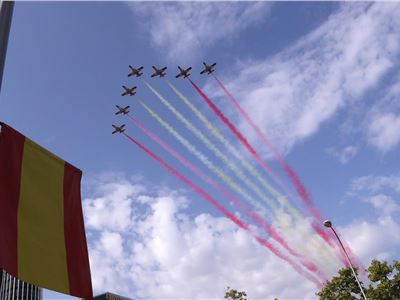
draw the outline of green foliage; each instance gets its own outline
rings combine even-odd
[[[371,282],[366,289],[363,285],[363,288],[368,300],[400,300],[400,263],[395,260],[391,266],[386,262],[381,262],[374,259],[368,269],[368,277]],[[316,294],[322,300],[351,300],[362,299],[360,290],[350,268],[346,268],[339,270],[339,275],[334,277],[328,282],[327,282],[322,290]]]
[[[230,300],[247,300],[247,294],[243,291],[238,291],[229,287],[227,287],[224,298]]]

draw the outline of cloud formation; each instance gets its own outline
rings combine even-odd
[[[330,148],[327,149],[327,153],[338,160],[342,165],[346,164],[357,155],[358,151],[358,148],[354,146],[346,146],[346,147],[342,149]]]
[[[322,124],[333,117],[340,109],[358,101],[361,106],[364,94],[376,87],[387,73],[398,64],[400,51],[400,20],[396,17],[400,12],[399,3],[351,4],[346,3],[324,23],[290,47],[273,57],[262,60],[249,60],[239,63],[234,77],[229,76],[221,76],[245,108],[275,144],[285,151],[289,151],[295,144],[316,133]],[[387,130],[383,138],[376,138],[377,143],[383,148],[393,145],[385,146],[388,140],[397,139],[397,134]],[[397,119],[392,117],[384,119],[385,123],[397,123]],[[383,126],[383,121],[378,122],[372,130],[373,133]],[[252,134],[242,121],[242,129],[250,135]],[[257,143],[256,137],[252,135],[252,142]],[[215,92],[213,96],[218,97],[219,93]],[[214,89],[208,86],[208,90]]]
[[[225,287],[230,286],[247,291],[250,298],[269,299],[315,299],[315,286],[297,274],[291,267],[263,248],[248,234],[234,225],[229,219],[205,213],[195,214],[189,212],[190,202],[184,194],[164,188],[145,186],[137,181],[124,180],[119,184],[110,180],[99,182],[98,186],[92,186],[98,197],[84,200],[84,208],[89,240],[89,247],[94,287],[96,292],[113,291],[139,299],[219,299],[223,296]],[[375,223],[364,220],[341,227],[340,230],[356,253],[367,263],[373,257],[388,258],[400,244],[398,233],[400,226],[399,221],[393,218],[393,212],[399,209],[394,205],[394,210],[383,209],[391,200],[376,197],[369,202],[377,209],[379,217]],[[129,212],[124,216],[126,222],[123,227],[118,219],[121,215],[120,206]],[[104,209],[101,204],[106,198],[108,205],[107,215],[102,213]],[[93,216],[100,216],[100,220],[93,221]]]
[[[235,37],[243,30],[263,20],[270,10],[271,4],[261,2],[239,3],[232,2],[228,3],[218,2],[184,2],[152,3],[140,3],[137,2],[129,4],[135,17],[139,20],[141,25],[149,35],[150,42],[157,48],[166,53],[169,60],[175,62],[178,60],[188,62],[193,59],[198,57],[200,51],[205,53],[208,48],[221,41],[228,41]]]

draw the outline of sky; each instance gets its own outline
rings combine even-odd
[[[94,290],[96,294],[109,291],[137,299],[221,299],[227,286],[246,291],[250,299],[315,299],[316,285],[256,240],[254,233],[274,244],[305,272],[320,281],[336,274],[343,265],[335,251],[311,229],[310,222],[315,221],[299,198],[292,184],[274,155],[235,108],[212,76],[200,75],[203,61],[217,64],[215,74],[301,179],[323,217],[330,219],[357,258],[367,267],[373,258],[389,260],[399,259],[400,239],[400,174],[399,170],[400,138],[400,28],[399,3],[273,2],[168,2],[17,2],[15,6],[0,101],[0,119],[56,154],[83,170],[82,195]],[[293,257],[242,210],[186,168],[124,116],[114,116],[115,104],[130,105],[130,115],[162,139],[210,178],[230,191],[276,228],[290,246],[319,268],[320,273],[311,272],[298,257]],[[122,135],[112,134],[111,124],[124,124],[128,133],[212,196],[236,217],[250,225],[252,233],[240,228],[218,209],[171,174]],[[191,78],[232,122],[291,192],[285,194],[281,186],[261,166],[210,108],[187,80],[176,79],[177,65],[193,67]],[[239,159],[221,143],[174,92],[164,79],[150,77],[151,65],[168,67],[167,78],[210,122],[239,155]],[[150,84],[193,125],[192,131],[171,112],[140,78],[127,77],[129,64],[144,67],[144,80]],[[208,167],[143,109],[141,100],[176,129],[209,163]],[[273,209],[263,200],[274,197],[264,190],[262,177],[302,214],[297,220],[286,208]],[[230,176],[243,192],[222,181],[213,168]],[[137,86],[137,96],[121,97],[122,85]],[[193,133],[197,130],[219,150],[219,156]],[[44,299],[74,299],[46,290]],[[247,162],[260,177],[247,173],[243,161]],[[245,175],[240,178],[233,170],[235,166]],[[220,156],[232,162],[230,167]]]

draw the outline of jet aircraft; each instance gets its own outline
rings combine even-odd
[[[177,76],[176,74],[176,78],[178,78],[182,76],[184,77],[182,78],[188,78],[186,77],[190,76],[189,71],[193,68],[191,67],[190,67],[186,69],[184,69],[179,66],[178,67],[180,71],[180,72]]]
[[[132,96],[136,94],[136,91],[135,91],[137,87],[135,86],[131,88],[125,87],[127,86],[121,86],[123,87],[125,91],[120,95],[125,96],[127,95]]]
[[[137,69],[133,67],[130,64],[129,67],[131,70],[131,71],[128,75],[128,77],[133,76],[139,77],[140,76],[144,73],[141,72],[141,69],[142,71],[144,67],[142,66],[138,68]]]
[[[119,111],[115,112],[115,115],[122,114],[126,115],[127,113],[128,115],[130,106],[122,107],[121,107],[118,105],[115,106],[119,109],[117,110]]]
[[[159,69],[158,69],[154,66],[151,67],[153,68],[155,72],[151,75],[151,77],[160,76],[160,78],[165,76],[166,75],[165,70],[168,68],[166,67]]]
[[[216,66],[216,63],[211,64],[213,65],[208,65],[204,62],[203,61],[204,66],[204,70],[200,72],[200,74],[204,74],[206,71],[208,74],[208,75],[215,71],[213,68]]]
[[[112,126],[114,129],[115,130],[111,133],[114,134],[118,132],[119,133],[123,133],[125,130],[125,124],[124,124],[120,126],[112,125]]]

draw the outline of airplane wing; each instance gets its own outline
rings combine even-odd
[[[154,66],[151,67],[155,70],[153,71],[156,71],[157,73],[157,68]]]
[[[121,111],[117,111],[116,113],[115,111],[115,115],[117,115],[121,113]]]
[[[130,65],[129,66],[129,67],[133,72],[134,68]]]
[[[207,71],[205,70],[204,70],[199,73],[202,74],[203,74]]]
[[[203,64],[204,66],[208,66],[207,65],[204,61]]]
[[[161,69],[163,70],[161,71],[165,71],[167,68],[167,67],[165,67]]]
[[[177,77],[175,78],[179,78],[181,75],[181,74],[179,74],[175,76]]]
[[[140,71],[145,67],[142,66],[138,68],[138,71]]]
[[[193,68],[191,67],[190,67],[186,70],[189,71]]]
[[[124,92],[120,95],[123,96],[124,96],[128,94],[128,92]]]
[[[212,67],[216,66],[216,63],[212,64],[211,68]]]
[[[120,129],[124,129],[125,128],[125,124],[124,123],[121,127],[120,125]]]
[[[130,108],[130,106],[126,106],[124,109],[126,110]]]
[[[183,70],[179,65],[178,67],[181,72],[183,71]]]
[[[153,77],[154,77],[158,74],[155,73],[150,76]]]

